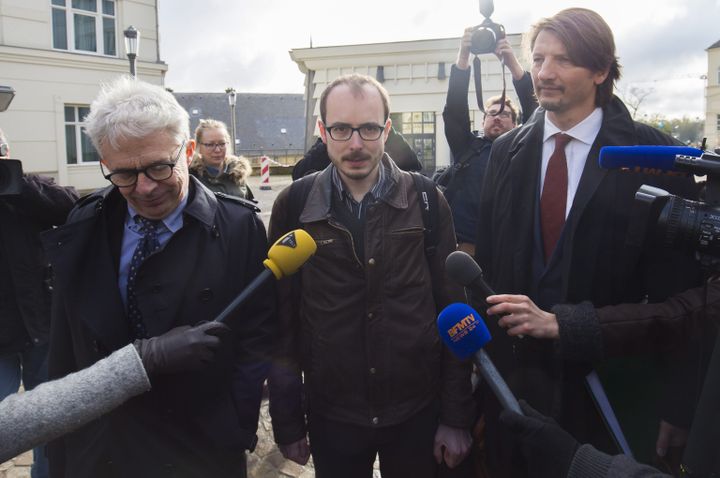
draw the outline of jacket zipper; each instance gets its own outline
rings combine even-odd
[[[350,240],[352,252],[357,264],[358,264],[362,269],[363,265],[356,253],[354,241],[352,235],[348,229],[339,224],[334,222],[332,218],[328,218],[328,224],[337,229],[347,234]]]

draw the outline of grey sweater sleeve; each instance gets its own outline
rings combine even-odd
[[[590,445],[585,444],[579,448],[574,457],[568,473],[567,478],[669,478],[670,475],[665,474],[656,469],[646,465],[641,464],[624,455],[611,456],[599,451]]]
[[[130,344],[85,369],[62,378],[42,384],[30,391],[11,395],[0,403],[0,463],[38,445],[59,437],[76,429],[117,407],[130,398],[150,390],[150,382],[135,347]]]

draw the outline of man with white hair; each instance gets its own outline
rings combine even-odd
[[[159,87],[124,77],[103,88],[85,120],[86,131],[100,155],[103,175],[112,184],[80,201],[69,217],[67,224],[44,237],[56,278],[50,358],[50,377],[56,378],[89,366],[135,340],[158,336],[177,326],[189,326],[214,319],[261,270],[267,249],[266,233],[253,205],[243,200],[211,192],[187,172],[196,144],[189,138],[188,116],[171,94]],[[50,464],[52,477],[245,477],[245,450],[254,448],[260,400],[275,319],[274,291],[270,285],[254,301],[234,312],[227,321],[233,332],[232,346],[222,352],[220,359],[199,371],[182,371],[153,378],[152,391],[133,399],[109,414],[50,444]]]

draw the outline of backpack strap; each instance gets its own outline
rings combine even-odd
[[[291,183],[288,199],[288,203],[286,223],[289,231],[301,228],[300,216],[303,210],[311,189],[319,172],[316,172],[305,176]]]
[[[419,173],[411,172],[416,190],[420,201],[420,205],[424,228],[424,234],[425,254],[428,259],[434,256],[439,242],[439,223],[438,200],[438,191],[434,182],[428,178]]]

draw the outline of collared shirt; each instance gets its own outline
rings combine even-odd
[[[587,117],[568,131],[561,131],[545,114],[542,157],[541,182],[541,195],[549,160],[554,150],[555,144],[554,135],[562,132],[569,135],[573,138],[567,145],[565,151],[567,160],[568,178],[567,200],[565,212],[567,218],[573,203],[590,149],[602,126],[603,113],[601,107],[596,107],[594,111]]]
[[[136,223],[134,219],[137,213],[132,206],[128,203],[128,213],[126,217],[122,242],[118,279],[118,283],[119,289],[123,303],[126,304],[127,296],[127,285],[129,269],[133,254],[142,236],[140,232],[140,226]],[[162,250],[173,235],[183,227],[183,218],[182,214],[187,204],[189,194],[186,194],[184,198],[172,213],[161,220],[162,226],[158,228],[158,239]]]
[[[377,181],[359,203],[357,202],[346,188],[334,164],[331,164],[332,172],[333,190],[337,192],[341,200],[349,209],[357,219],[362,220],[367,206],[376,200],[382,199],[386,194],[393,183],[387,179],[390,175],[390,167],[385,161],[385,156],[382,157],[378,171],[378,177]]]

